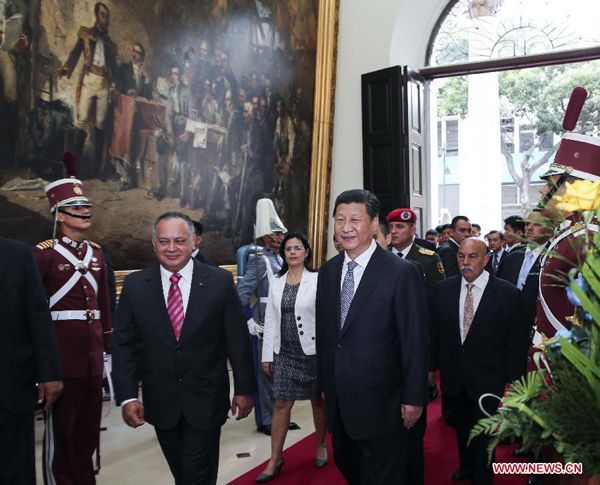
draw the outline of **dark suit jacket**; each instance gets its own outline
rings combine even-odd
[[[211,266],[218,267],[218,265],[208,258],[209,257],[204,256],[200,251],[196,254],[195,259],[200,262]]]
[[[340,332],[340,291],[344,251],[320,267],[317,291],[316,315],[319,382],[325,393],[327,422],[330,430],[338,412],[351,439],[372,439],[386,435],[398,434],[404,430],[401,415],[401,404],[422,406],[427,404],[428,337],[424,286],[417,267],[378,246],[369,261],[353,299],[343,328]]]
[[[226,362],[229,358],[234,375],[235,395],[251,395],[255,393],[255,376],[245,316],[230,273],[224,270],[195,262],[189,300],[179,342],[175,338],[165,303],[159,265],[155,265],[126,277],[121,294],[113,334],[113,376],[117,402],[138,397],[137,353],[141,352],[143,366],[142,388],[146,420],[157,428],[170,429],[177,425],[182,416],[191,427],[198,430],[208,430],[223,426],[229,409],[229,380]]]
[[[150,83],[146,83],[146,79],[144,75],[141,75],[140,85],[141,84],[139,91],[136,85],[134,74],[132,61],[127,63],[121,64],[118,71],[119,72],[120,88],[121,93],[126,94],[131,89],[135,89],[138,96],[143,97],[149,100],[152,99],[152,87]]]
[[[2,336],[0,343],[0,406],[12,414],[31,412],[36,404],[36,382],[62,381],[63,377],[57,341],[40,276],[30,247],[25,244],[0,237],[0,316],[0,331]]]
[[[523,303],[523,313],[524,321],[530,331],[530,337],[532,337],[532,329],[535,324],[535,320],[537,309],[537,299],[539,291],[539,276],[541,269],[541,253],[534,263],[528,274],[523,287],[521,291]],[[517,250],[512,250],[504,260],[498,276],[514,285],[517,285],[520,272],[524,259],[525,251]]]
[[[526,352],[524,343],[527,337],[526,329],[522,322],[521,309],[521,292],[510,283],[490,275],[489,279],[465,342],[461,343],[459,316],[459,301],[462,276],[449,278],[437,284],[436,288],[431,321],[437,330],[433,334],[436,341],[434,345],[437,363],[440,370],[442,392],[449,397],[457,397],[463,385],[471,400],[478,400],[483,393],[492,393],[501,397],[504,391],[505,384],[519,378],[525,372]]]
[[[491,273],[493,272],[493,261],[494,253],[489,251],[488,255],[489,257],[488,262],[485,267],[486,270]],[[509,253],[504,250],[501,255],[499,261],[497,269],[495,276],[499,275],[501,265],[509,254]]]
[[[460,275],[459,265],[457,259],[458,249],[458,245],[454,241],[449,239],[441,248],[438,253],[442,261],[444,267],[445,273],[447,278]]]

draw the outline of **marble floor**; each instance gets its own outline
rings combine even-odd
[[[101,461],[102,468],[96,481],[100,485],[118,484],[123,485],[165,485],[174,483],[157,441],[153,428],[148,424],[134,430],[125,425],[121,418],[120,408],[114,408],[102,424],[108,428],[101,435]],[[226,484],[270,457],[270,438],[256,431],[254,415],[242,420],[228,419],[222,430],[218,484]],[[314,432],[310,401],[297,402],[292,411],[292,420],[298,423],[302,429],[289,432],[286,442],[286,448]],[[35,426],[36,438],[37,483],[42,484],[42,468],[41,464],[43,424],[40,417]],[[104,403],[105,411],[109,403]]]

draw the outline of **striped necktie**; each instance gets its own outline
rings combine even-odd
[[[167,300],[168,312],[171,322],[176,340],[179,340],[185,316],[184,314],[183,299],[181,291],[178,285],[179,280],[181,279],[181,274],[175,273],[170,277],[171,285],[169,291]]]
[[[354,277],[353,272],[358,264],[354,261],[348,261],[348,269],[343,281],[340,298],[340,315],[341,329],[343,329],[345,322],[354,294]]]

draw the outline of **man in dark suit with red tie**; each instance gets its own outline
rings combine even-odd
[[[434,338],[435,359],[439,365],[442,392],[449,398],[455,417],[460,467],[452,476],[452,480],[464,480],[471,477],[473,484],[493,484],[493,469],[488,465],[487,444],[489,437],[480,435],[467,446],[470,431],[477,421],[485,416],[479,406],[479,397],[489,392],[499,398],[485,398],[482,405],[490,415],[496,411],[506,385],[521,376],[525,369],[526,352],[524,343],[526,334],[520,313],[522,308],[520,291],[515,287],[483,269],[488,260],[486,244],[475,238],[467,238],[459,245],[458,260],[462,276],[452,277],[437,283],[430,321],[436,329],[432,334]]]
[[[328,428],[332,431],[335,463],[349,484],[403,483],[407,450],[408,429],[413,427],[427,402],[428,340],[425,291],[421,276],[416,266],[380,247],[372,238],[379,225],[379,200],[367,190],[356,189],[343,192],[336,199],[334,211],[336,237],[345,250],[321,266],[317,290],[316,315],[318,372],[320,384],[324,392]]]
[[[123,420],[134,429],[147,421],[155,427],[158,440],[177,485],[215,484],[217,480],[220,431],[230,409],[227,361],[231,363],[234,379],[234,396],[230,406],[237,419],[247,418],[253,407],[252,395],[256,392],[251,348],[248,338],[245,316],[230,272],[200,263],[191,258],[194,247],[194,227],[190,217],[178,212],[167,212],[154,222],[152,243],[160,263],[126,277],[118,308],[113,340],[113,376],[117,400],[121,403]],[[142,385],[143,405],[138,399],[138,356],[140,352],[143,369]]]

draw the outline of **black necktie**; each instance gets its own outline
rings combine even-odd
[[[404,258],[403,253],[399,252],[398,251],[398,255],[400,258]]]

